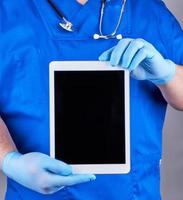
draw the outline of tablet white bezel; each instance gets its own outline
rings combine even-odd
[[[50,63],[49,71],[50,93],[50,156],[54,158],[55,158],[55,118],[54,89],[54,72],[57,71],[108,71],[123,70],[121,67],[113,67],[108,63],[110,62],[90,61],[54,61]],[[77,164],[71,165],[73,169],[73,173],[82,174],[88,173],[101,174],[124,174],[129,172],[130,170],[130,108],[129,104],[130,100],[129,89],[129,73],[126,69],[125,72],[125,145],[126,159],[126,163],[124,164],[90,164],[92,165],[84,164]]]

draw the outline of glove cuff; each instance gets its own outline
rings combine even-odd
[[[19,152],[15,151],[11,152],[10,152],[6,154],[3,160],[2,165],[2,171],[5,175],[9,176],[9,171],[12,171],[8,169],[11,169],[13,167],[12,162],[11,164],[12,159],[16,159],[20,157],[21,155]]]
[[[166,59],[167,65],[169,65],[170,71],[170,73],[166,76],[161,79],[156,79],[151,81],[156,85],[164,85],[171,81],[173,78],[176,72],[176,64],[170,60]]]

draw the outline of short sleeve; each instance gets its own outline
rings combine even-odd
[[[168,58],[175,62],[175,63],[179,65],[183,65],[183,31],[178,21],[168,9],[164,3],[164,2],[159,0],[158,3],[158,22],[159,26],[158,26],[161,38],[168,53]]]

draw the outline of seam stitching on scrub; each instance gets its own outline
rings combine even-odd
[[[162,34],[163,34],[162,31],[164,30],[160,29],[162,30],[159,29],[163,26],[160,26],[160,20],[159,16],[163,15],[161,14],[163,13],[157,13],[159,14],[158,16],[156,12],[156,16],[158,20],[155,20],[156,22],[157,27],[160,39],[161,43],[162,41],[163,47],[164,48],[166,53],[168,56],[169,58],[169,52],[167,50],[166,46],[167,46],[165,41],[164,40]]]
[[[138,179],[136,175],[137,173],[138,175],[138,169],[140,168],[138,168],[141,163],[136,163],[135,166],[136,164],[136,169],[132,167],[132,176],[133,188],[133,192],[132,199],[130,200],[137,200],[138,194],[137,195],[138,187]],[[155,159],[151,158],[153,159],[149,162],[144,164],[146,165],[143,165],[147,168],[147,165],[150,165],[149,168],[152,173],[154,173],[156,174],[152,176],[158,176],[158,179],[160,179],[160,172],[159,159]],[[147,170],[147,169],[143,169],[143,173],[145,174]],[[161,195],[161,191],[159,194],[160,189],[158,192],[158,195],[162,196]]]
[[[128,23],[127,22],[128,30],[129,31],[127,31],[129,35],[132,31],[132,24],[130,23],[132,18],[131,16],[132,14],[130,7],[131,9],[130,4],[128,1],[130,0],[127,0],[127,7],[126,11],[127,15],[127,19]],[[127,9],[128,9],[128,10],[127,11]]]
[[[127,0],[126,3],[126,8],[125,12],[126,14],[126,18],[127,22],[126,23],[127,29],[126,34],[130,34],[131,32],[131,22],[130,24],[131,20],[131,16],[132,12],[131,11],[131,7],[129,1],[130,0]],[[122,35],[125,36],[125,34]]]
[[[33,3],[35,8],[36,8],[37,12],[39,15],[40,19],[43,24],[43,26],[48,36],[48,37],[53,38],[51,36],[52,34],[44,19],[43,18],[42,14],[41,13],[40,9],[39,10],[38,7],[41,8],[39,7],[40,6],[36,4],[35,1],[36,0],[32,0]]]
[[[135,173],[136,169],[133,169],[133,165],[132,167],[132,193],[131,200],[135,200],[136,198],[137,182],[136,179],[137,179]]]

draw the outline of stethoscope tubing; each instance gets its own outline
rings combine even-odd
[[[58,8],[55,3],[54,4],[52,0],[48,0],[49,3],[58,15],[58,17],[59,15],[61,19],[62,17],[63,21],[65,19],[64,15]]]
[[[95,39],[111,39],[115,38],[118,39],[122,39],[122,35],[120,34],[116,35],[117,32],[119,27],[122,20],[123,15],[125,7],[126,1],[126,0],[122,3],[122,5],[119,18],[116,26],[114,30],[111,34],[103,34],[102,27],[103,19],[105,8],[107,1],[108,0],[102,0],[101,10],[100,15],[99,30],[99,34],[94,34],[93,37]],[[60,26],[67,31],[72,32],[76,31],[75,30],[73,27],[73,25],[70,21],[65,18],[64,14],[60,11],[56,5],[52,0],[48,0],[48,2],[58,15],[62,20],[63,21],[59,23]]]

